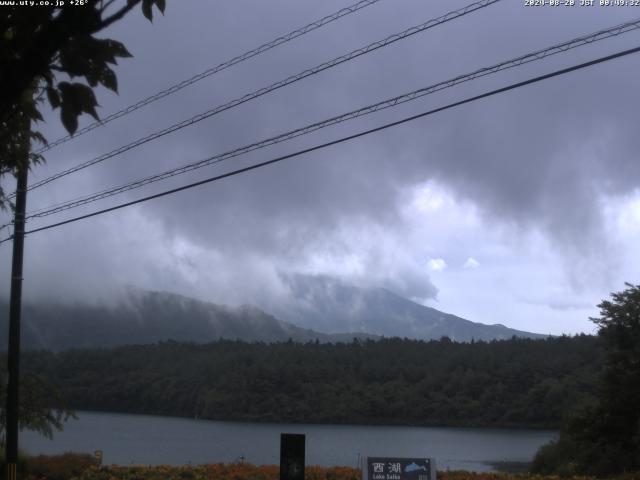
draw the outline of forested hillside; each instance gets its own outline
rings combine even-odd
[[[24,367],[46,377],[60,388],[72,407],[79,409],[170,415],[229,420],[478,426],[519,426],[556,427],[569,409],[591,398],[602,355],[597,337],[579,336],[540,340],[518,339],[491,342],[455,343],[447,340],[426,342],[396,339],[345,344],[295,343],[264,344],[223,341],[202,345],[167,342],[156,345],[127,346],[109,350],[75,350],[57,353],[34,352],[24,355]]]
[[[253,306],[229,307],[166,292],[158,292],[129,288],[111,304],[39,302],[25,305],[23,309],[22,347],[26,350],[51,350],[56,351],[74,348],[110,348],[127,344],[153,344],[161,341],[172,340],[183,342],[207,343],[221,338],[246,341],[283,342],[290,338],[302,342],[317,340],[325,342],[351,341],[354,337],[367,338],[376,337],[362,333],[351,334],[347,332],[331,335],[310,330],[282,321]],[[0,350],[7,347],[8,318],[3,315],[0,319]],[[0,307],[8,312],[8,304],[0,301]]]
[[[247,305],[234,307],[212,303],[168,292],[150,291],[129,287],[116,294],[107,302],[62,302],[41,300],[23,306],[21,343],[24,350],[46,350],[59,351],[74,348],[111,348],[128,344],[152,344],[163,341],[206,343],[222,339],[252,342],[284,342],[291,338],[298,342],[318,341],[327,343],[349,342],[353,339],[376,339],[380,336],[435,340],[445,336],[457,341],[507,339],[515,336],[525,338],[545,338],[545,335],[511,329],[501,325],[488,325],[477,323],[415,303],[382,288],[361,289],[324,277],[297,276],[291,291],[296,300],[276,309],[276,317],[262,309]],[[7,346],[8,318],[0,315],[0,350]],[[0,300],[0,307],[8,311],[8,304]]]

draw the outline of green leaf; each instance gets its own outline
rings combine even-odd
[[[95,120],[99,120],[99,117],[95,108],[98,105],[93,90],[83,85],[81,86],[86,88],[84,89],[78,89],[78,96],[80,103],[82,111],[91,115]]]
[[[76,115],[80,115],[81,111],[75,90],[74,86],[68,82],[61,82],[57,85],[61,95],[61,106],[63,110],[67,110],[72,112]]]
[[[91,87],[96,87],[99,82],[100,77],[101,73],[102,72],[98,71],[96,67],[93,67],[91,70],[86,73],[85,77],[87,81]]]
[[[118,87],[116,74],[112,70],[107,67],[103,70],[99,80],[102,85],[116,93],[118,92]]]
[[[48,145],[48,143],[46,139],[41,132],[37,131],[33,131],[32,133],[31,131],[31,137],[32,139],[37,141],[43,145]]]
[[[153,21],[152,4],[153,6],[154,0],[143,0],[142,3],[142,12],[145,17],[151,22]]]
[[[122,43],[111,39],[108,39],[103,41],[109,49],[114,57],[129,58],[133,56]]]
[[[163,15],[166,7],[166,1],[164,0],[155,0],[155,3],[157,7]]]
[[[61,110],[61,120],[65,128],[69,133],[71,135],[73,135],[77,129],[78,125],[77,114],[71,110],[70,106],[63,104]]]
[[[102,65],[107,63],[116,64],[115,53],[111,44],[108,40],[101,40],[93,39],[92,52],[92,62]]]
[[[77,117],[83,113],[89,113],[94,119],[99,120],[95,107],[98,105],[93,90],[89,87],[83,84],[77,83],[60,82],[58,86],[61,94],[61,109],[62,107],[61,117],[63,124],[70,134],[73,134],[77,128]]]
[[[58,92],[55,87],[50,86],[46,90],[48,99],[50,104],[53,109],[55,109],[59,107],[61,103],[60,96]]]
[[[60,51],[60,66],[64,72],[68,74],[71,77],[80,76],[84,76],[90,67],[89,57],[86,52],[86,48],[81,49],[77,48],[75,43],[70,42],[65,48]]]
[[[30,162],[32,165],[44,163],[45,159],[43,155],[30,152],[29,155]],[[47,145],[46,141],[43,145]]]
[[[153,22],[153,13],[152,8],[154,4],[163,15],[166,7],[166,0],[142,0],[142,11],[144,15],[149,21]]]

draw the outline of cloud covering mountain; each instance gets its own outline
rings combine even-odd
[[[381,288],[362,289],[325,277],[296,276],[287,279],[294,290],[297,301],[278,309],[275,316],[255,306],[228,307],[171,293],[128,288],[117,299],[105,304],[83,302],[69,303],[43,302],[24,305],[22,325],[22,346],[27,349],[61,350],[75,348],[89,348],[110,347],[126,344],[148,344],[171,340],[182,342],[206,343],[220,339],[269,342],[297,341],[349,342],[355,339],[376,339],[381,336],[423,339],[439,339],[444,336],[459,341],[504,339],[516,336],[537,338],[543,336],[510,329],[500,325],[485,325],[468,321],[410,301]],[[0,327],[0,345],[6,345],[6,316]]]
[[[366,332],[381,336],[423,339],[439,339],[444,336],[460,341],[506,339],[514,336],[536,338],[542,338],[546,335],[515,330],[498,324],[490,325],[470,321],[411,301],[383,288],[359,288],[336,279],[324,276],[289,275],[284,280],[290,287],[294,301],[280,307],[274,306],[272,310],[278,317],[301,326],[327,332]]]
[[[165,292],[155,292],[129,288],[116,302],[106,305],[83,303],[41,303],[24,305],[22,326],[22,346],[27,349],[61,350],[75,348],[89,348],[110,347],[127,344],[148,344],[171,340],[182,342],[206,343],[220,339],[272,342],[282,342],[291,339],[299,342],[320,341],[352,341],[353,335],[327,335],[281,321],[259,309],[251,306],[227,307]],[[0,327],[0,345],[6,345],[6,319]]]
[[[290,293],[279,273],[332,276],[362,288],[378,286],[468,318],[504,324],[516,329],[574,333],[594,330],[588,318],[597,315],[596,304],[629,281],[637,283],[640,255],[636,245],[640,234],[640,136],[636,135],[640,64],[636,56],[626,58],[473,103],[345,144],[127,209],[30,235],[26,244],[24,294],[27,301],[88,299],[126,284],[183,294],[220,304],[237,305],[281,301]],[[529,8],[521,1],[502,1],[475,13],[424,32],[257,99],[29,193],[28,210],[32,211],[177,167],[626,21],[636,15],[633,8],[581,7]],[[469,4],[471,0],[385,0],[227,70],[46,153],[46,163],[32,170],[33,182],[111,151],[146,135],[387,36]],[[292,0],[215,2],[195,0],[173,5],[151,25],[138,12],[113,25],[104,35],[123,41],[135,57],[121,61],[117,68],[119,95],[97,91],[102,117],[351,3],[340,0],[301,2]],[[625,49],[640,42],[640,32],[636,31],[493,75],[238,158],[170,179],[74,210],[29,221],[31,229],[175,187],[387,123],[519,81]],[[63,134],[58,112],[51,111],[38,127],[51,141]],[[2,265],[10,265],[7,243],[0,250]],[[0,289],[6,293],[8,272]],[[5,176],[7,192],[14,187]]]

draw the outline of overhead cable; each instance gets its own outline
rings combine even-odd
[[[83,215],[30,230],[24,234],[30,234],[50,229],[138,204],[217,181],[276,163],[358,138],[415,120],[459,106],[545,80],[636,53],[640,52],[640,46],[587,62],[572,66],[516,83],[459,101],[374,128],[285,155],[222,174],[135,200]],[[0,241],[2,244],[12,238],[8,237]]]
[[[407,93],[397,96],[318,122],[240,147],[208,158],[136,180],[92,194],[42,208],[28,213],[27,218],[44,217],[103,199],[153,183],[233,158],[263,148],[286,141],[340,123],[405,103],[456,85],[545,58],[560,53],[628,32],[640,29],[640,18],[632,21],[592,33],[490,66],[486,67]]]
[[[112,121],[125,116],[143,107],[177,92],[203,79],[218,73],[232,66],[254,57],[303,35],[326,25],[336,20],[365,8],[381,0],[362,0],[288,33],[213,67],[169,87],[107,116],[76,131],[74,135],[67,135],[50,142],[36,153],[40,154],[92,130],[103,126]]]
[[[139,146],[166,135],[197,123],[212,116],[233,108],[308,77],[384,47],[403,39],[450,21],[459,18],[500,1],[501,0],[481,0],[421,24],[392,35],[346,54],[291,76],[226,103],[138,139],[128,144],[34,183],[28,187],[30,191],[63,177],[121,154]]]

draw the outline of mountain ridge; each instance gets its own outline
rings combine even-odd
[[[270,310],[280,319],[305,327],[313,326],[318,330],[327,332],[338,331],[366,332],[371,334],[390,337],[403,337],[427,340],[445,337],[458,341],[509,339],[513,336],[529,338],[546,338],[548,335],[512,329],[500,324],[486,324],[475,322],[419,304],[397,294],[386,288],[380,287],[359,288],[343,282],[335,278],[321,275],[315,276],[295,274],[282,276],[284,283],[288,286],[295,301],[288,305],[276,306]]]
[[[325,277],[297,279],[307,283],[291,287],[294,302],[271,313],[252,305],[233,307],[200,300],[174,293],[130,288],[114,303],[103,305],[84,303],[43,302],[39,304],[27,303],[23,306],[22,325],[22,345],[25,350],[51,350],[107,348],[128,344],[151,344],[169,340],[181,342],[205,343],[222,339],[271,343],[291,340],[302,343],[318,341],[324,343],[351,342],[355,338],[362,340],[395,337],[425,340],[447,337],[454,341],[499,340],[515,337],[544,338],[548,336],[508,328],[500,324],[488,325],[470,321],[411,301],[384,288],[361,289]],[[0,345],[6,345],[7,319],[5,315],[0,322]],[[2,307],[8,310],[6,302],[1,302]]]
[[[128,288],[126,292],[115,304],[102,305],[76,302],[72,304],[63,302],[27,303],[23,306],[22,321],[22,347],[27,350],[51,350],[107,348],[128,344],[150,344],[170,340],[184,342],[205,343],[222,339],[272,343],[293,340],[299,342],[319,341],[324,342],[339,342],[352,341],[354,337],[363,339],[376,337],[361,333],[325,334],[282,321],[252,305],[233,307],[212,303],[173,293]],[[6,315],[0,321],[0,345],[6,345],[7,321]],[[8,312],[8,305],[4,301],[1,305]]]

